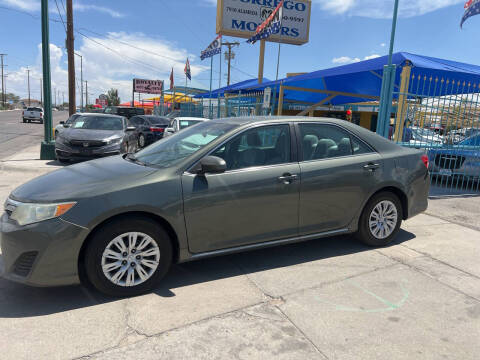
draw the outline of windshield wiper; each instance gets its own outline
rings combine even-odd
[[[147,164],[141,161],[132,153],[128,153],[125,158],[139,165],[143,166],[147,166]]]

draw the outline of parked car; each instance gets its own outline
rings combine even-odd
[[[85,115],[85,113],[76,113],[72,115],[65,121],[60,121],[59,124],[55,127],[54,132],[55,138],[57,138],[58,134],[66,128],[70,127],[75,120],[79,117],[83,115]]]
[[[429,150],[430,169],[433,175],[450,178],[454,177],[466,179],[479,180],[480,178],[480,134],[477,134],[466,139],[454,145],[447,146],[437,149],[433,149]]]
[[[22,117],[23,123],[29,123],[33,121],[37,121],[41,124],[43,124],[44,118],[44,112],[43,108],[39,107],[27,107],[26,109],[22,111]]]
[[[138,146],[142,148],[155,142],[163,138],[165,133],[165,129],[169,127],[170,123],[170,119],[163,117],[156,116],[150,115],[140,115],[132,117],[129,121],[129,124],[136,127],[137,136],[138,140]]]
[[[475,135],[480,134],[480,129],[478,128],[462,128],[457,130],[453,130],[446,136],[445,143],[450,144],[457,144],[465,139]]]
[[[166,129],[167,134],[169,135],[177,132],[187,128],[194,125],[207,121],[209,120],[204,118],[186,117],[178,117],[174,119],[173,119],[170,127]]]
[[[12,192],[7,201],[0,228],[4,278],[36,286],[67,285],[85,280],[104,293],[115,296],[131,296],[149,291],[156,287],[173,263],[344,234],[352,234],[370,246],[385,246],[396,238],[402,222],[426,210],[430,182],[427,156],[421,151],[401,147],[365,129],[344,121],[313,118],[250,117],[207,121],[179,132],[136,153],[73,165],[30,181]]]
[[[412,133],[412,138],[409,144],[421,147],[421,146],[438,145],[444,143],[443,137],[434,131],[426,128],[416,127],[411,127]]]
[[[75,119],[70,126],[58,134],[55,144],[55,150],[58,161],[63,162],[67,162],[70,160],[84,160],[121,154],[137,150],[137,140],[135,132],[136,128],[127,126],[127,119],[121,116],[100,114],[81,114],[83,115]]]
[[[123,116],[129,119],[134,116],[137,115],[145,115],[145,110],[142,108],[131,107],[117,106],[108,106],[102,111],[106,114],[110,114],[114,115]]]

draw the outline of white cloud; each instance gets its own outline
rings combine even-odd
[[[107,38],[95,37],[90,37],[93,41],[77,36],[77,52],[83,56],[83,74],[84,80],[88,80],[89,96],[89,103],[93,102],[98,95],[113,87],[118,89],[122,102],[131,100],[132,77],[165,80],[166,87],[169,88],[169,75],[173,66],[177,86],[183,86],[185,77],[183,72],[187,55],[190,59],[193,79],[192,86],[205,88],[205,84],[199,82],[194,79],[207,68],[196,64],[196,57],[185,50],[163,40],[139,33],[134,34],[122,33],[109,33]],[[51,59],[52,87],[64,93],[67,101],[68,95],[67,60],[65,51],[57,45],[50,44]],[[24,98],[27,94],[27,69],[23,67],[10,73],[8,77],[8,92],[13,92]],[[39,80],[42,76],[41,67],[41,46],[39,45],[39,51],[36,64],[30,68],[31,93],[33,98],[38,99],[40,95],[39,86]],[[76,55],[75,60],[77,84],[77,103],[80,104],[80,59]],[[138,48],[147,49],[152,53],[147,53],[118,42],[133,44]],[[159,54],[166,57],[161,57],[153,54]],[[115,51],[108,50],[107,47]]]
[[[362,61],[363,60],[361,58],[357,57],[353,58],[346,56],[341,56],[343,57],[334,58],[332,59],[332,63],[339,65],[342,65],[354,63]],[[373,55],[365,56],[363,59],[364,60],[369,60],[374,59],[380,57],[380,55],[376,54],[371,54]]]
[[[381,47],[385,47],[386,45],[386,43],[381,43],[380,45]]]
[[[124,17],[125,15],[115,10],[102,6],[81,3],[78,1],[73,2],[74,11],[78,11],[82,12],[91,11],[104,13],[111,16],[111,17],[118,18]],[[7,6],[25,11],[36,12],[40,11],[40,0],[0,0],[0,4],[7,5]],[[55,6],[50,6],[50,12],[56,12],[57,10]]]
[[[357,16],[373,18],[391,18],[393,13],[394,0],[313,0],[314,3],[318,5],[324,10],[337,14],[343,14],[351,16]],[[419,16],[446,7],[464,2],[466,0],[401,0],[399,7],[399,16],[404,17],[410,17]]]

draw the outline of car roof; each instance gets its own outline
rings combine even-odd
[[[94,117],[92,116],[99,117],[114,117],[122,119],[125,118],[122,116],[113,114],[95,113],[81,113],[81,116]]]
[[[189,120],[204,121],[208,121],[209,119],[204,118],[192,117],[177,117],[174,119],[179,120]]]

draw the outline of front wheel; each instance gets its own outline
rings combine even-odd
[[[138,140],[138,144],[139,148],[144,148],[146,144],[146,140],[144,134],[140,134]]]
[[[88,280],[99,291],[110,296],[121,297],[136,296],[153,290],[159,283],[170,267],[172,260],[172,245],[168,234],[156,223],[148,218],[138,217],[130,217],[111,222],[97,231],[91,240],[85,254],[85,269]]]
[[[360,218],[359,227],[356,236],[359,240],[370,246],[379,247],[388,245],[397,235],[400,230],[403,212],[401,202],[395,194],[388,192],[383,192],[372,197],[365,207]]]

